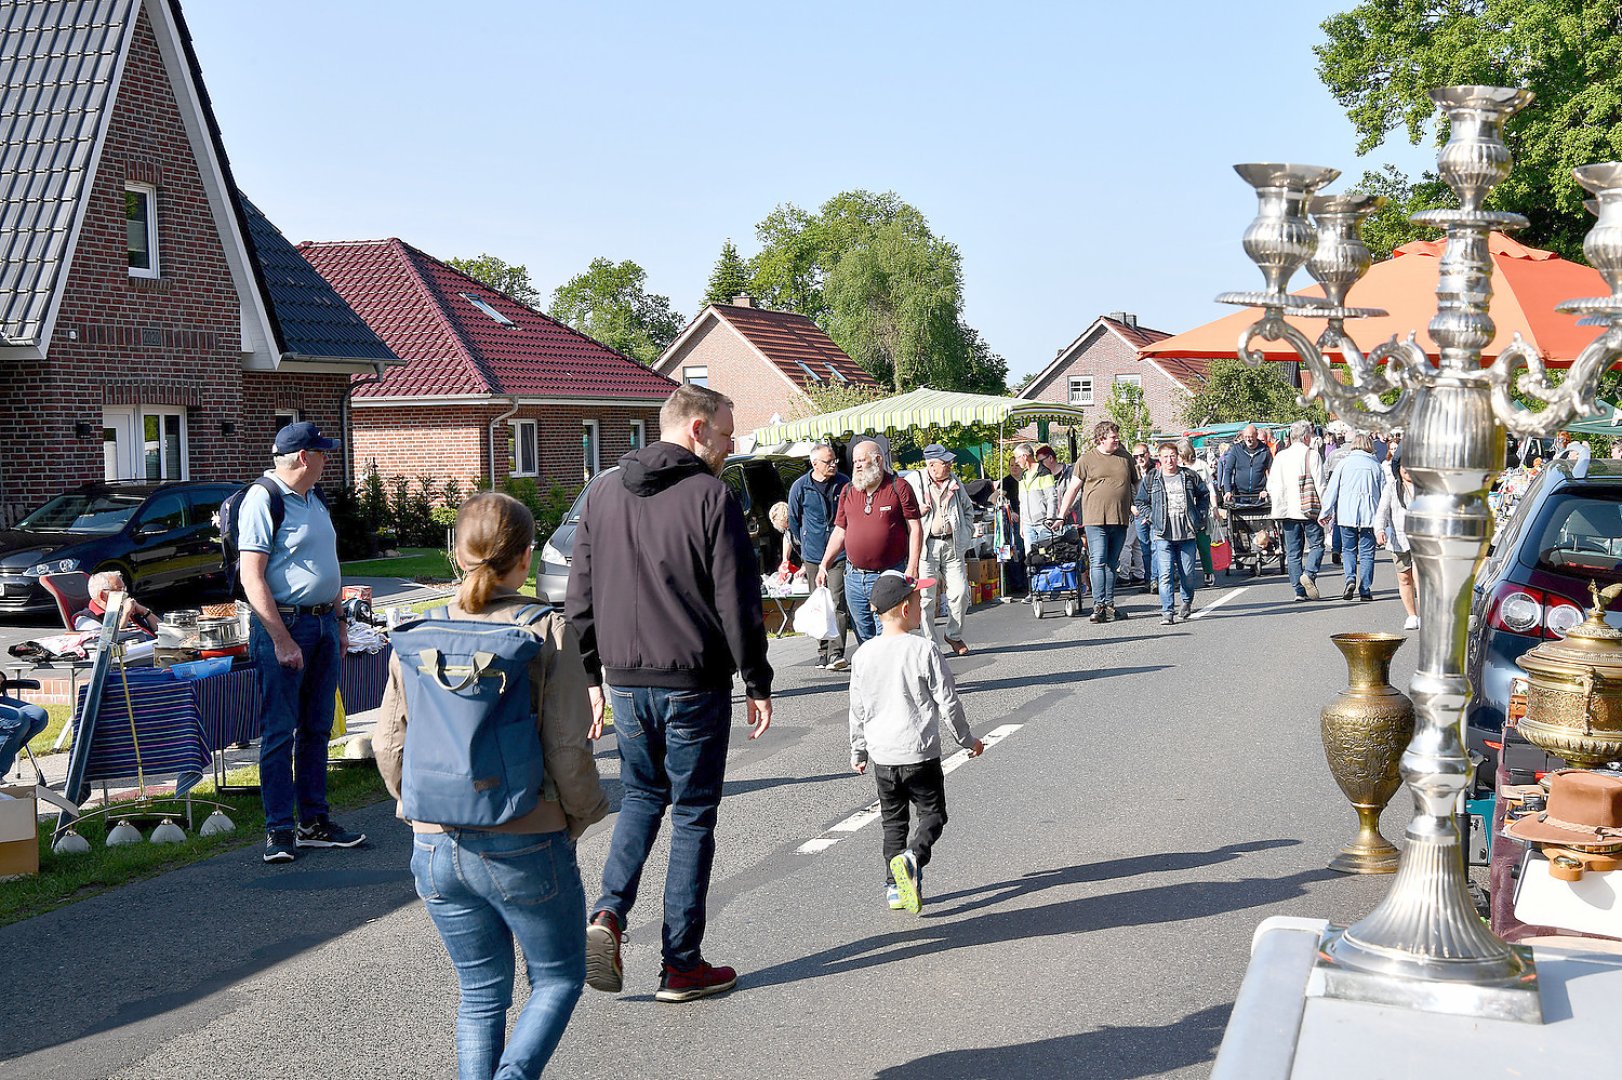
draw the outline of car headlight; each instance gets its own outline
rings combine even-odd
[[[36,578],[53,574],[75,572],[80,570],[80,562],[76,559],[63,559],[39,563],[29,568],[23,572],[25,577]]]
[[[560,565],[566,568],[570,565],[569,560],[548,541],[542,547],[541,554],[543,562],[556,565]]]

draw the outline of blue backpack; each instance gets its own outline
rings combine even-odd
[[[542,649],[545,635],[533,626],[553,611],[548,605],[526,605],[513,623],[428,617],[403,624],[391,632],[391,642],[400,662],[408,716],[401,788],[403,814],[409,820],[455,827],[488,828],[528,814],[537,804],[544,777],[542,751],[532,697],[531,662]]]

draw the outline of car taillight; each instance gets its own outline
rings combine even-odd
[[[1504,583],[1495,590],[1488,607],[1487,622],[1494,629],[1541,639],[1563,638],[1568,630],[1583,620],[1583,611],[1576,602],[1560,594],[1513,583]]]

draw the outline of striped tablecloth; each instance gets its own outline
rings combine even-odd
[[[247,664],[225,673],[196,681],[198,705],[209,748],[218,749],[258,738],[260,734],[260,698],[257,687],[255,665]],[[339,686],[346,713],[352,714],[376,708],[380,704],[387,681],[390,650],[386,648],[377,654],[357,653],[346,655]]]
[[[205,736],[194,683],[176,678],[166,670],[136,668],[110,672],[106,682],[85,771],[86,781],[122,779],[143,774],[148,781],[177,774],[176,794],[183,794],[199,780],[212,759]],[[82,712],[88,688],[79,688],[78,709]],[[134,723],[132,727],[130,705],[134,705]]]

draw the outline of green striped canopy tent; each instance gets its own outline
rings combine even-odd
[[[1082,425],[1085,411],[1077,406],[1018,398],[940,391],[922,387],[898,396],[790,422],[766,426],[755,431],[757,447],[829,439],[845,440],[863,434],[891,434],[932,427],[946,431],[977,426],[1016,430],[1032,423],[1056,422],[1071,425]]]

